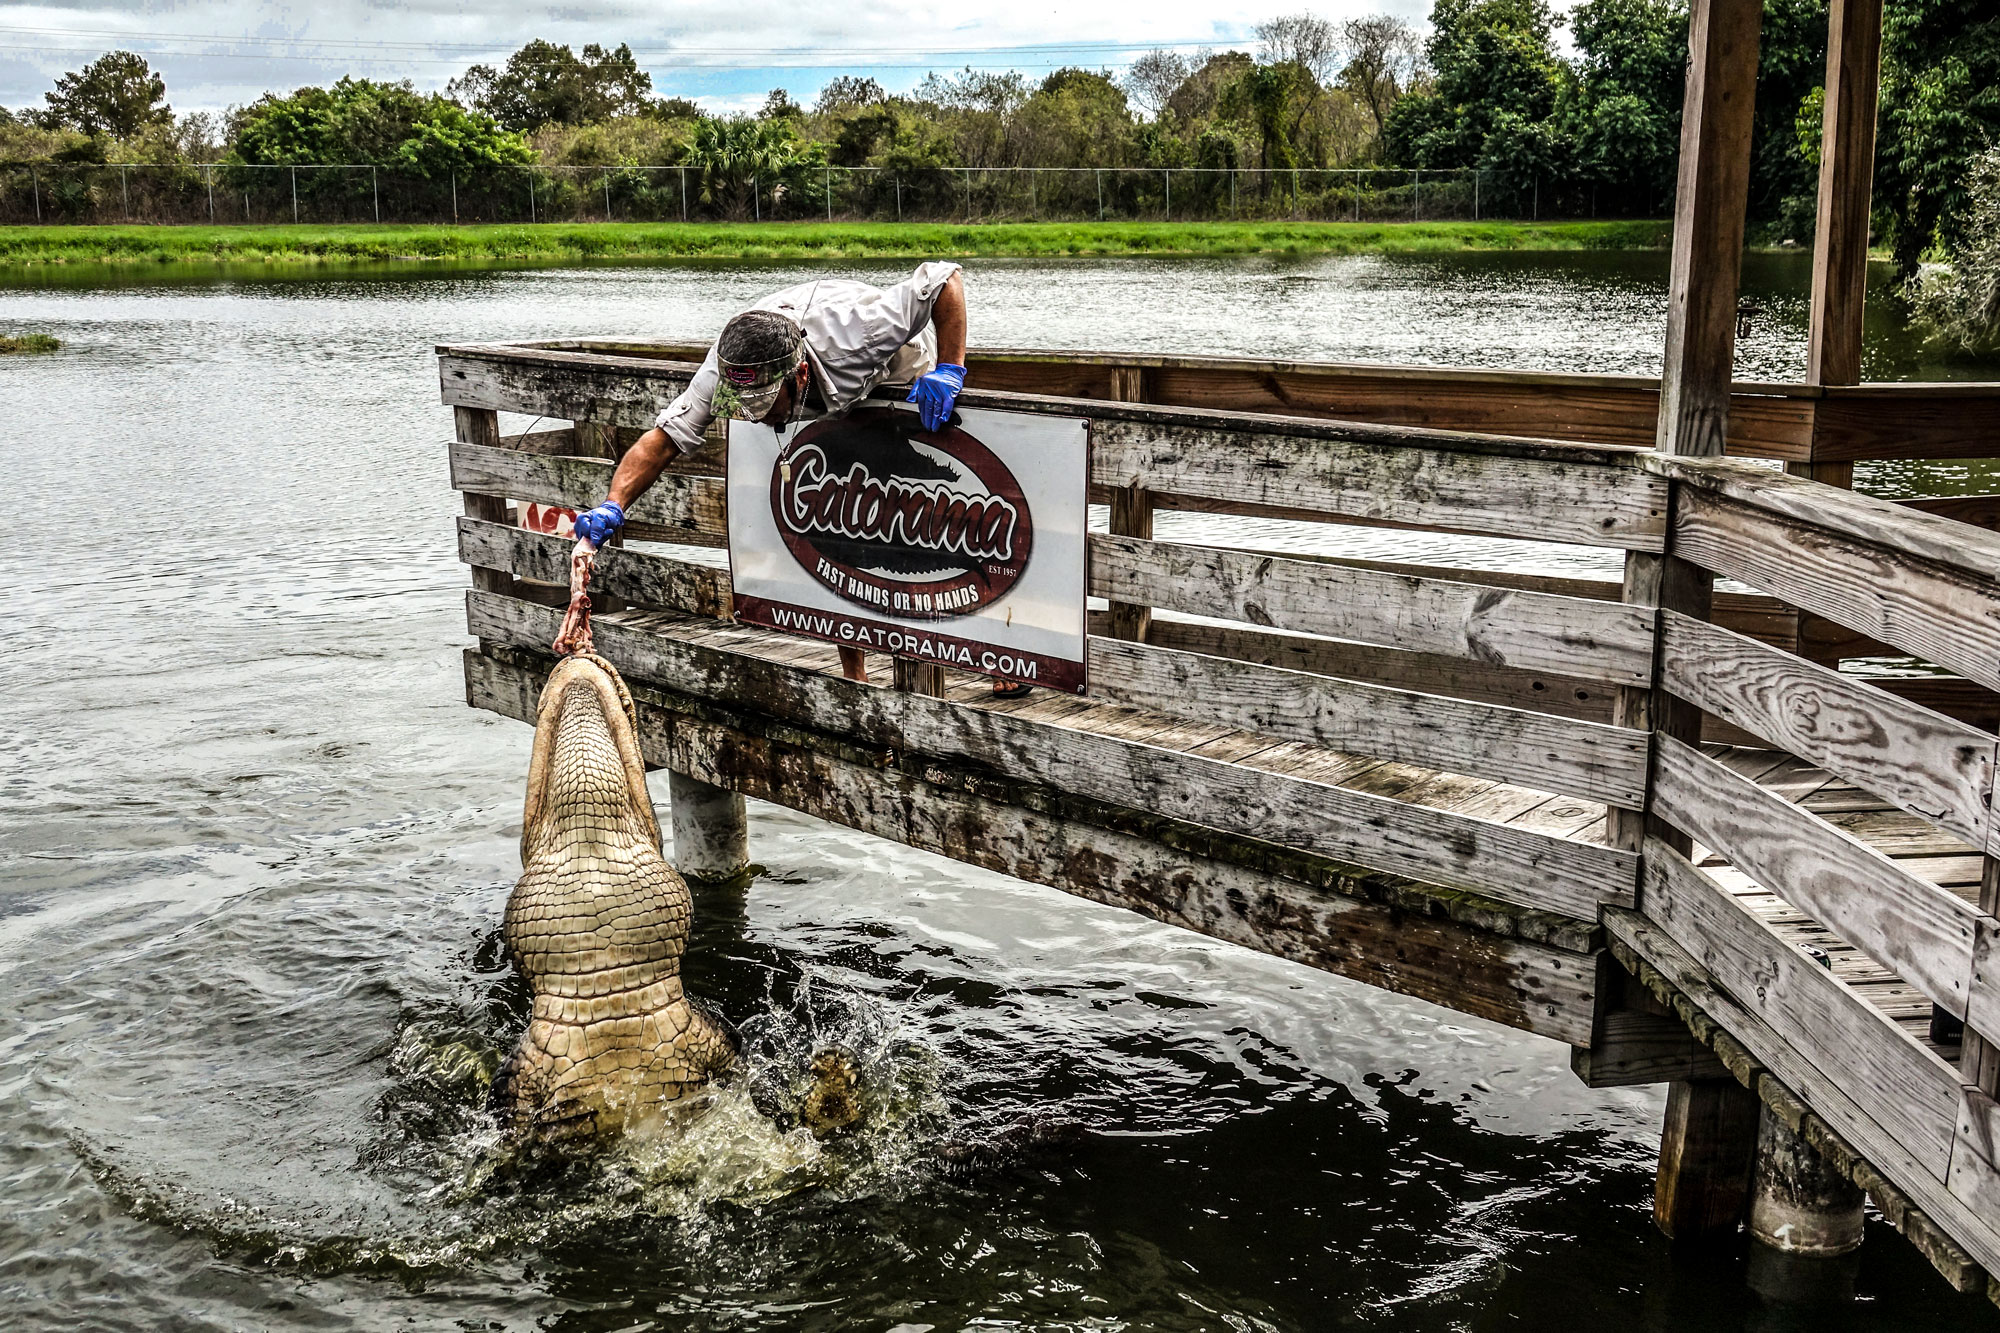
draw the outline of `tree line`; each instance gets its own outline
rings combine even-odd
[[[973,69],[933,74],[907,93],[890,93],[870,77],[836,77],[806,107],[778,88],[755,114],[708,115],[686,98],[659,94],[626,45],[572,47],[532,40],[499,65],[474,65],[439,94],[359,77],[267,96],[219,115],[176,115],[143,56],[117,51],[57,80],[40,107],[0,113],[0,160],[244,164],[369,163],[429,180],[471,180],[498,166],[689,167],[703,203],[724,214],[751,208],[750,181],[806,193],[826,166],[877,167],[910,179],[981,167],[1199,167],[1256,173],[1264,189],[1283,191],[1292,171],[1377,165],[1431,171],[1476,168],[1495,207],[1526,213],[1531,200],[1609,215],[1658,215],[1671,208],[1687,47],[1686,0],[1589,0],[1561,16],[1544,0],[1435,0],[1426,34],[1387,14],[1339,22],[1302,12],[1259,25],[1253,50],[1150,51],[1123,73],[1066,67],[1041,78]],[[2000,142],[2000,13],[1990,0],[1887,0],[1875,187],[1877,236],[1910,274],[1923,258],[1961,249],[1976,211],[1974,158]],[[1827,35],[1825,0],[1765,0],[1752,167],[1752,217],[1766,240],[1811,238]]]

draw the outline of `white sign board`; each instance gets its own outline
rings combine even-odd
[[[913,409],[872,404],[840,417],[774,428],[731,420],[728,441],[728,529],[736,619],[850,646],[1075,693],[1084,692],[1087,429],[1082,419],[961,409],[959,424],[924,432]]]

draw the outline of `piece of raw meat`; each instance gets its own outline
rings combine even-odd
[[[591,654],[593,649],[590,621],[591,601],[587,591],[594,564],[596,548],[587,541],[580,539],[573,550],[570,561],[571,596],[559,634],[552,644],[552,650],[560,655]]]

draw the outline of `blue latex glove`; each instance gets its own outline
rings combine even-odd
[[[573,526],[575,535],[580,539],[589,541],[593,547],[600,547],[621,528],[625,520],[625,515],[621,505],[608,501],[603,504],[576,517]]]
[[[918,403],[923,427],[928,431],[935,431],[942,427],[950,417],[956,400],[963,387],[966,373],[965,366],[941,362],[935,369],[916,380],[906,401]]]

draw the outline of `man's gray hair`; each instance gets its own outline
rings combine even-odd
[[[728,321],[720,333],[716,347],[718,360],[734,365],[761,365],[783,358],[800,354],[800,336],[798,328],[788,317],[773,311],[753,310],[739,314]]]

